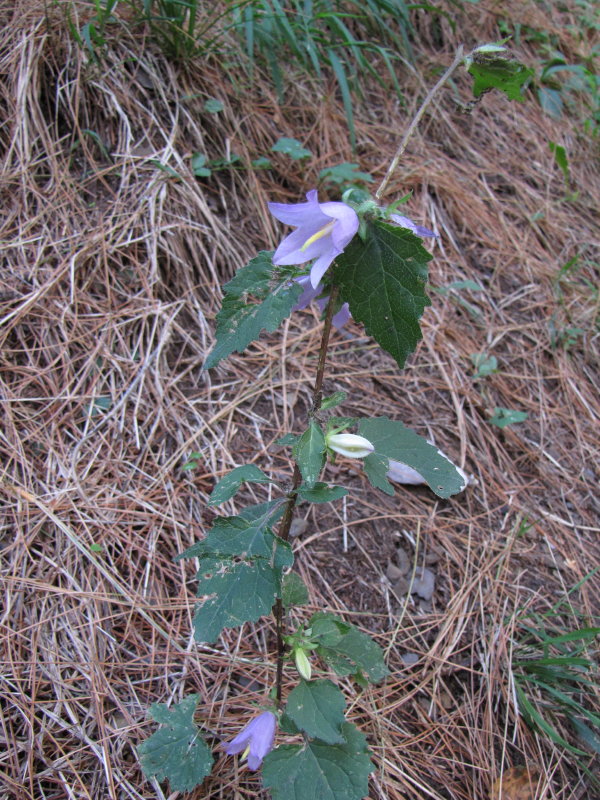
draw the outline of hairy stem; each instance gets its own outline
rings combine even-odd
[[[435,85],[429,92],[415,115],[404,136],[381,184],[375,194],[375,200],[380,200],[390,180],[393,173],[394,173],[412,135],[416,129],[427,108],[439,90],[446,82],[463,60],[464,54],[464,49],[461,44],[457,50],[454,60],[450,66]]]
[[[326,311],[319,353],[317,372],[313,389],[312,402],[310,413],[311,416],[319,410],[322,400],[322,389],[328,345],[331,331],[333,315],[338,293],[338,288],[334,286],[331,291]],[[276,697],[278,706],[281,702],[283,670],[283,665],[285,654],[285,644],[283,640],[283,604],[281,599],[277,599],[273,609],[276,624],[277,646]],[[278,533],[279,537],[288,542],[294,510],[297,502],[297,492],[302,480],[299,468],[295,463],[292,481],[292,486],[288,494],[288,499]]]

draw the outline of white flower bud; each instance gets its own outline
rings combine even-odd
[[[336,452],[342,455],[353,458],[364,458],[374,451],[374,447],[372,443],[365,438],[359,435],[347,433],[340,433],[336,434],[329,434],[325,437],[327,447]]]
[[[311,664],[303,648],[296,648],[294,651],[294,658],[296,667],[301,677],[307,681],[311,680],[312,670]]]

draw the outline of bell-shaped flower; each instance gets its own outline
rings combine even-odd
[[[265,711],[250,721],[232,741],[221,745],[228,755],[234,755],[244,751],[242,760],[247,757],[249,768],[254,771],[259,769],[266,754],[270,752],[273,748],[277,719],[276,715],[270,711]]]
[[[316,189],[306,193],[307,202],[295,204],[268,203],[268,207],[273,216],[280,221],[297,228],[280,243],[272,259],[275,265],[288,265],[301,264],[314,260],[310,273],[310,282],[313,288],[317,288],[322,277],[337,256],[343,252],[358,230],[359,226],[359,219],[354,209],[342,202],[327,202],[319,203]]]
[[[409,217],[394,213],[389,215],[389,221],[397,225],[408,229],[418,236],[423,237],[436,237],[437,234],[425,227],[414,223]]]
[[[326,435],[325,440],[328,448],[342,455],[353,458],[363,458],[374,452],[374,447],[372,443],[364,437],[359,435],[347,433],[331,433]]]
[[[304,290],[297,303],[292,310],[301,310],[307,307],[311,301],[318,297],[323,292],[323,285],[320,283],[314,288],[310,282],[310,275],[296,277],[294,280],[302,286]],[[332,318],[332,324],[339,330],[351,319],[348,303],[344,303],[336,314]],[[326,296],[316,300],[321,312],[323,312],[330,296]]]

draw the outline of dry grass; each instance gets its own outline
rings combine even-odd
[[[308,311],[294,316],[281,330],[207,374],[199,368],[211,344],[220,283],[260,248],[274,244],[278,233],[265,211],[267,199],[296,200],[324,166],[351,159],[342,111],[331,90],[320,104],[307,82],[296,80],[281,110],[267,84],[231,86],[213,62],[174,68],[148,43],[120,28],[100,64],[90,64],[66,34],[60,6],[3,0],[2,29],[2,277],[0,316],[2,559],[1,796],[24,798],[143,798],[168,796],[141,776],[134,746],[150,732],[147,706],[199,691],[206,728],[228,736],[273,680],[265,657],[274,645],[270,622],[228,633],[216,647],[195,644],[190,636],[194,599],[193,566],[172,559],[205,532],[213,514],[205,505],[216,476],[247,460],[282,473],[290,469],[274,439],[303,425],[319,334],[318,318]],[[592,264],[598,241],[598,175],[594,143],[579,135],[576,122],[546,118],[533,101],[519,106],[489,95],[470,116],[459,114],[449,91],[410,146],[389,196],[415,189],[408,213],[441,232],[430,274],[433,287],[471,278],[486,290],[467,297],[480,313],[476,319],[449,295],[436,294],[424,320],[424,341],[403,374],[356,329],[334,337],[326,389],[349,391],[345,413],[388,414],[429,435],[475,478],[464,495],[442,503],[424,489],[401,491],[394,499],[373,495],[352,463],[340,464],[340,478],[357,488],[346,505],[307,514],[308,530],[296,540],[297,566],[315,599],[378,635],[393,674],[385,684],[362,693],[348,687],[350,715],[368,736],[376,756],[371,798],[483,800],[502,771],[523,762],[539,770],[538,799],[592,798],[573,759],[530,731],[516,714],[509,665],[517,609],[546,610],[598,564],[598,339],[595,330],[599,300],[582,281],[599,282]],[[361,166],[380,177],[411,112],[374,86],[357,121]],[[194,150],[221,157],[230,146],[246,160],[265,154],[279,135],[299,137],[318,155],[306,168],[281,159],[273,173],[228,172],[201,184],[191,176],[189,157]],[[429,606],[395,598],[384,575],[400,541],[416,562],[434,565],[437,589]],[[220,756],[213,776],[193,796],[199,798],[263,797],[257,779]],[[422,14],[419,76],[405,75],[408,87],[431,83],[433,67],[448,62],[457,40],[442,23],[443,49]],[[481,2],[458,24],[467,45],[495,37],[495,3]],[[566,146],[579,199],[568,204],[547,140]],[[528,422],[500,431],[486,421],[495,405],[529,411]],[[597,578],[572,595],[573,606],[590,618],[599,611]],[[578,253],[590,261],[564,287],[560,304],[554,279],[561,265]],[[549,322],[587,330],[572,348],[552,347]],[[470,353],[496,354],[500,372],[474,382]],[[515,17],[546,29],[552,24],[534,3],[511,3]],[[226,108],[218,118],[201,111],[205,96],[221,97]],[[568,14],[553,19],[566,51],[575,46],[564,32]],[[197,471],[180,470],[194,449],[205,455]],[[177,171],[180,181],[156,167],[157,161]],[[467,81],[457,87],[467,100]]]

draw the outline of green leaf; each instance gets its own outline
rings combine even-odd
[[[287,155],[294,160],[300,160],[312,156],[312,152],[302,146],[302,144],[297,139],[285,137],[281,137],[271,148],[272,152],[279,152]]]
[[[374,445],[375,453],[400,462],[409,466],[416,470],[438,496],[445,498],[462,491],[465,485],[465,480],[451,461],[433,445],[398,421],[393,421],[385,417],[370,419],[362,419],[359,424],[359,433],[367,438]]]
[[[473,353],[470,357],[476,371],[473,377],[475,378],[486,377],[496,372],[497,372],[498,364],[496,356],[488,356],[484,353]]]
[[[281,595],[281,566],[291,566],[294,557],[288,544],[278,539],[277,546],[279,553],[273,566],[265,559],[258,558],[243,561],[235,560],[225,557],[203,557],[197,577],[199,583],[197,596],[209,595],[203,604],[197,607],[194,618],[195,637],[198,642],[214,642],[224,628],[237,627],[248,621],[257,621],[260,617],[269,613],[277,597]]]
[[[208,177],[212,174],[212,170],[206,166],[206,156],[200,153],[193,153],[191,160],[191,165],[193,173],[197,177]]]
[[[556,163],[560,168],[563,173],[565,184],[569,185],[570,179],[568,158],[564,147],[554,142],[550,141],[549,146],[550,151],[553,153]]]
[[[374,178],[368,173],[359,171],[359,166],[355,163],[344,162],[344,163],[321,170],[318,177],[320,181],[324,181],[334,183],[339,185],[347,183],[364,182],[373,182]]]
[[[376,453],[372,453],[362,460],[365,473],[370,483],[374,488],[379,489],[392,497],[395,493],[392,485],[387,478],[387,473],[389,469],[389,459],[385,456]]]
[[[317,740],[301,745],[287,745],[278,747],[265,757],[262,770],[263,785],[271,790],[272,800],[362,800],[368,793],[368,777],[373,767],[364,735],[352,723],[343,723],[342,734],[346,740],[344,744],[328,745]]]
[[[321,429],[315,421],[311,420],[308,428],[300,437],[294,445],[292,450],[293,456],[297,463],[307,488],[313,487],[325,462],[325,438]]]
[[[252,160],[251,164],[253,168],[258,169],[266,169],[271,167],[272,163],[270,159],[266,157],[259,157],[259,158]]]
[[[214,114],[218,113],[224,109],[224,105],[223,102],[215,98],[209,98],[204,104],[204,110],[209,113]]]
[[[390,673],[383,660],[383,651],[370,637],[334,615],[327,612],[318,612],[312,616],[309,622],[310,639],[319,645],[317,652],[335,671],[339,676],[351,675],[360,671],[365,673],[371,682],[378,683]]]
[[[337,744],[345,741],[340,729],[344,721],[344,710],[346,703],[342,692],[330,680],[303,681],[290,693],[286,704],[285,713],[301,731],[305,732],[310,738],[317,738],[328,744]]]
[[[534,71],[512,57],[508,51],[503,52],[473,53],[473,61],[468,67],[468,71],[474,79],[473,88],[473,95],[477,98],[482,94],[494,88],[504,92],[508,98],[512,100],[523,101],[522,89],[524,85],[533,75]]]
[[[269,526],[275,523],[281,512],[280,501],[271,501],[270,503],[262,504],[245,509],[240,515],[220,517],[216,519],[207,536],[176,557],[176,561],[189,558],[196,558],[230,556],[255,557],[270,559],[274,551],[275,538]]]
[[[513,410],[501,407],[496,407],[492,416],[489,421],[492,424],[500,428],[503,428],[511,424],[524,422],[528,417],[528,412]]]
[[[299,496],[304,500],[314,503],[318,503],[331,502],[341,498],[349,493],[344,487],[336,486],[329,487],[326,483],[317,482],[313,488],[306,488],[301,486],[298,492]]]
[[[289,608],[302,606],[307,604],[309,599],[308,590],[304,582],[298,574],[294,572],[290,572],[283,577],[282,586],[282,600],[284,607]]]
[[[285,446],[294,445],[300,436],[289,433],[281,437],[276,440],[274,444],[281,446]]]
[[[265,473],[253,464],[249,464],[235,468],[220,480],[214,488],[208,501],[208,505],[219,505],[233,497],[244,482],[268,483],[272,481]]]
[[[345,401],[347,397],[347,393],[343,391],[338,391],[323,399],[320,406],[320,410],[326,410],[341,404]]]
[[[342,301],[348,302],[353,319],[364,324],[366,332],[374,337],[381,347],[391,354],[402,369],[408,355],[413,352],[421,336],[419,321],[424,309],[431,303],[424,290],[427,273],[427,263],[432,257],[423,247],[420,239],[407,229],[390,225],[380,221],[368,225],[365,241],[358,235],[336,260],[335,279],[339,286]]]
[[[570,716],[570,720],[576,731],[579,737],[584,743],[588,747],[597,754],[600,754],[600,734],[597,732],[591,729],[575,716]]]
[[[155,721],[164,725],[137,748],[142,768],[147,777],[156,777],[159,781],[168,778],[172,792],[188,792],[198,786],[211,771],[213,759],[210,749],[199,734],[199,730],[192,720],[200,696],[194,693],[170,708],[165,704],[154,704],[149,708],[149,713]]]
[[[203,365],[204,369],[212,368],[221,360],[235,351],[242,352],[250,342],[258,339],[262,330],[273,332],[290,313],[302,293],[303,289],[298,283],[290,282],[289,274],[283,273],[272,264],[272,252],[261,251],[249,264],[239,270],[232,280],[223,287],[224,295],[221,309],[217,316],[216,344]],[[258,302],[249,302],[249,295],[255,297]]]

